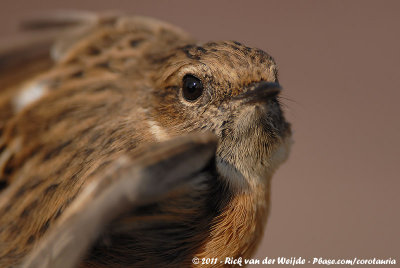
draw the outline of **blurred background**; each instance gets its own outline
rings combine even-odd
[[[278,171],[272,182],[272,209],[264,239],[257,253],[256,258],[294,257],[313,258],[396,258],[400,264],[400,178],[399,174],[400,142],[400,72],[400,1],[253,1],[203,0],[199,1],[71,0],[1,0],[0,19],[0,40],[3,44],[17,35],[17,24],[29,16],[45,11],[74,10],[121,10],[135,14],[151,16],[170,22],[183,28],[201,41],[234,40],[265,50],[275,58],[280,68],[280,81],[284,88],[283,100],[285,104],[286,115],[293,126],[295,141],[290,158]]]

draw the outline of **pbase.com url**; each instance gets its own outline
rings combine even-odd
[[[191,262],[196,265],[204,265],[223,264],[230,265],[243,266],[251,264],[272,265],[280,264],[283,265],[293,265],[291,266],[308,264],[319,265],[351,265],[349,266],[358,265],[390,265],[397,264],[396,259],[392,258],[385,259],[373,258],[358,258],[356,257],[352,259],[336,259],[320,258],[322,257],[308,259],[300,257],[289,257],[291,258],[281,257],[273,258],[267,257],[263,259],[258,259],[254,258],[250,259],[246,259],[241,257],[237,258],[228,257],[224,259],[214,258],[201,258],[194,257]]]

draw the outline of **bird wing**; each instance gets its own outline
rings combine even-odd
[[[139,158],[134,160],[123,156],[116,160],[107,172],[90,184],[76,199],[51,231],[40,241],[38,246],[29,254],[22,266],[26,268],[31,267],[59,267],[64,268],[75,267],[96,239],[104,230],[108,223],[117,218],[125,212],[139,206],[148,204],[163,197],[175,190],[189,185],[196,177],[209,163],[216,150],[216,140],[213,134],[192,134],[187,136],[158,144],[150,148]]]

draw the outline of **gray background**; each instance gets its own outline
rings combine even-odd
[[[16,25],[27,16],[42,11],[78,9],[91,10],[122,10],[136,14],[153,16],[180,26],[200,40],[236,40],[265,50],[273,55],[280,67],[280,81],[283,86],[287,117],[293,124],[295,143],[289,160],[277,173],[273,179],[272,200],[272,209],[265,236],[257,254],[258,258],[283,256],[319,257],[333,258],[358,257],[396,258],[400,263],[400,204],[399,147],[400,82],[399,76],[400,54],[400,2],[392,1],[181,1],[176,1],[34,0],[1,0],[0,19],[0,42],[8,42],[17,31]]]

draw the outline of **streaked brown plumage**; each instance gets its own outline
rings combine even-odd
[[[50,67],[48,59],[42,54],[43,46],[22,51],[36,55],[37,71],[28,65],[30,71],[24,71],[23,64],[10,65],[12,57],[0,57],[0,69],[13,68],[1,75],[0,108],[0,182],[3,189],[0,200],[0,267],[18,265],[27,254],[43,241],[49,232],[57,232],[58,221],[77,207],[80,196],[92,184],[102,179],[121,157],[127,157],[133,161],[149,150],[149,145],[193,132],[212,132],[219,138],[214,162],[208,168],[191,176],[185,187],[168,192],[162,199],[129,209],[112,221],[97,240],[81,263],[80,267],[178,267],[191,266],[192,257],[249,257],[254,251],[261,237],[268,213],[271,176],[277,167],[286,159],[290,144],[290,128],[283,116],[276,96],[279,90],[276,65],[268,53],[233,42],[214,42],[199,44],[181,30],[162,22],[147,18],[124,16],[106,16],[94,21],[85,23],[62,35],[53,47],[52,54],[55,63]],[[185,83],[188,79],[201,87],[201,91],[184,91]]]

